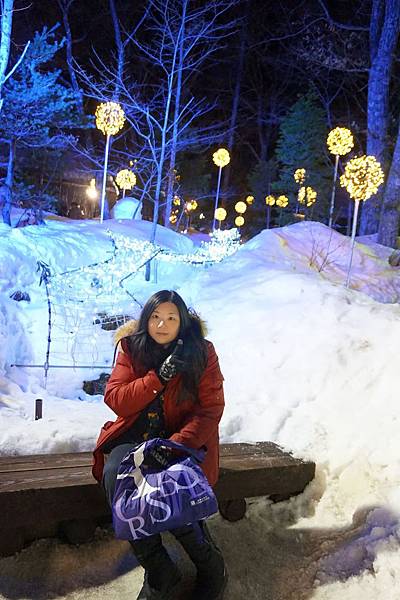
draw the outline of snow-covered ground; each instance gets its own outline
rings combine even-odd
[[[231,575],[226,599],[288,600],[315,599],[320,600],[399,599],[400,559],[400,467],[397,346],[400,335],[400,270],[388,265],[389,250],[368,240],[356,245],[350,289],[344,288],[350,240],[318,223],[304,223],[264,232],[240,247],[239,251],[215,266],[203,268],[176,261],[158,264],[157,281],[146,282],[141,271],[134,276],[130,290],[141,303],[157,289],[174,288],[207,320],[209,338],[215,343],[224,375],[227,404],[221,427],[221,437],[224,442],[271,440],[317,462],[317,476],[301,497],[272,506],[267,499],[254,499],[243,522],[228,523],[215,516],[210,525],[225,553]],[[110,241],[105,228],[141,241],[148,237],[150,224],[140,221],[93,223],[49,220],[47,227],[28,227],[19,230],[0,225],[0,454],[14,454],[90,450],[102,423],[113,415],[99,397],[86,395],[82,390],[82,380],[96,378],[103,369],[50,369],[46,391],[43,387],[43,368],[16,368],[13,364],[44,364],[47,339],[47,305],[44,285],[38,286],[37,260],[47,263],[54,275],[110,258]],[[98,531],[98,540],[76,549],[52,540],[39,541],[16,556],[0,560],[0,598],[133,598],[140,585],[140,568],[135,568],[126,543],[114,541],[110,532]],[[93,326],[87,312],[78,317],[79,331],[74,330],[73,311],[68,312],[59,302],[55,309],[50,364],[110,365],[113,356],[112,333]],[[160,227],[156,242],[178,255],[195,251],[191,240]],[[123,314],[137,315],[138,305],[127,296],[119,303]],[[44,419],[34,422],[34,399],[44,398]],[[8,297],[17,290],[28,292],[31,302],[16,302]],[[87,335],[96,332],[92,346],[85,346]]]

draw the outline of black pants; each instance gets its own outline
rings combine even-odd
[[[199,571],[209,571],[213,566],[216,561],[219,568],[223,568],[223,561],[221,553],[214,543],[204,521],[199,521],[170,531],[183,547]],[[157,534],[140,540],[130,541],[131,546],[139,564],[145,568],[151,586],[160,589],[168,586],[168,578],[173,578],[176,572],[176,568],[163,545],[161,535]],[[115,447],[109,455],[104,469],[103,484],[109,504],[112,505],[119,465],[124,456],[136,446],[133,444],[126,443]]]

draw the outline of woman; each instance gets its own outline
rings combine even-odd
[[[137,443],[155,437],[168,438],[192,448],[207,448],[206,457],[201,466],[211,485],[217,482],[219,465],[219,449],[218,426],[224,408],[223,379],[213,344],[204,339],[203,324],[195,313],[189,312],[183,300],[176,292],[163,290],[154,294],[146,303],[137,322],[131,321],[117,331],[117,361],[107,385],[104,399],[106,403],[118,416],[116,422],[107,422],[102,428],[94,454],[93,474],[97,480],[103,482],[108,501],[112,503],[118,469],[121,460]],[[220,551],[213,542],[203,521],[170,531],[181,544],[197,568],[197,578],[192,600],[216,600],[222,598],[226,580],[224,562]],[[169,556],[159,534],[148,538],[130,542],[137,560],[145,569],[144,583],[137,600],[173,600],[180,577],[178,569]],[[104,467],[104,454],[109,455]]]

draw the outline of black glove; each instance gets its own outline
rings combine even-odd
[[[171,355],[166,358],[160,367],[158,371],[158,375],[162,383],[166,383],[172,379],[177,373],[181,372],[185,369],[186,365],[185,361],[181,358],[183,351],[183,339],[178,339],[174,350]]]

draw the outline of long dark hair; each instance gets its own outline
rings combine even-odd
[[[126,338],[129,353],[134,364],[144,374],[152,369],[158,369],[165,358],[172,352],[175,342],[171,342],[166,348],[154,341],[148,333],[148,323],[152,314],[161,303],[170,302],[176,306],[180,316],[180,326],[177,338],[181,338],[183,342],[183,353],[182,357],[188,367],[182,372],[181,384],[177,397],[177,404],[186,399],[196,402],[198,401],[198,387],[201,376],[207,364],[207,345],[203,334],[203,330],[200,319],[194,311],[188,309],[183,299],[174,291],[162,290],[152,295],[142,309],[135,333]]]

